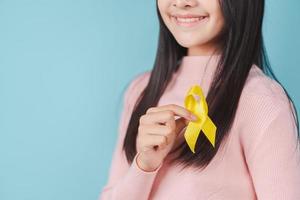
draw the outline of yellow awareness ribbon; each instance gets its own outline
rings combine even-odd
[[[193,85],[189,90],[186,97],[185,98],[184,105],[185,103],[185,108],[190,111],[198,117],[198,121],[190,121],[184,134],[185,139],[192,152],[195,153],[195,148],[196,142],[201,130],[202,130],[205,135],[213,146],[214,147],[215,147],[215,143],[216,131],[217,127],[209,117],[208,114],[208,106],[204,95],[202,89],[199,85]],[[196,95],[200,98],[196,99],[195,99],[194,95]]]

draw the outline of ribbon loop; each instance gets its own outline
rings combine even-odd
[[[189,90],[186,97],[185,98],[185,108],[190,111],[198,117],[198,120],[189,122],[189,123],[186,130],[184,134],[185,139],[192,152],[195,153],[195,148],[196,142],[201,130],[202,130],[205,135],[212,145],[215,147],[215,140],[216,130],[217,128],[211,119],[209,118],[208,113],[208,106],[204,95],[202,89],[199,85],[193,85]],[[198,96],[198,99],[195,99],[194,95]]]

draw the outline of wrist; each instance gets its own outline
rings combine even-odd
[[[155,171],[160,167],[161,163],[159,162],[154,164],[154,163],[151,164],[145,161],[144,156],[145,155],[140,152],[137,156],[136,161],[137,166],[142,170],[146,172],[151,172]]]

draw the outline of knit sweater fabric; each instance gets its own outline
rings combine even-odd
[[[251,68],[242,92],[232,126],[228,135],[220,147],[216,155],[207,167],[203,170],[195,170],[189,167],[183,170],[178,166],[164,161],[155,171],[147,172],[138,167],[136,160],[138,154],[136,154],[132,163],[127,162],[125,154],[122,148],[125,135],[134,104],[141,93],[148,83],[152,71],[146,71],[136,76],[130,83],[126,90],[123,100],[123,108],[119,123],[119,131],[110,169],[107,183],[100,193],[99,200],[206,200],[300,200],[300,152],[297,128],[293,116],[295,114],[290,102],[280,84],[265,75],[259,67],[253,64]],[[184,107],[184,99],[189,88],[196,84],[200,85],[206,97],[221,55],[202,56],[184,56],[177,72],[173,73],[172,78],[157,105],[176,104]]]

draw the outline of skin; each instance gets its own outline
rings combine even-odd
[[[142,115],[139,122],[138,134],[136,142],[137,152],[140,153],[137,158],[137,163],[139,167],[145,171],[153,171],[162,163],[164,159],[174,146],[175,141],[180,131],[187,125],[190,120],[195,120],[198,118],[183,107],[173,104],[169,104],[164,106],[156,107],[152,107],[147,110],[146,114]],[[175,120],[175,116],[179,116],[179,118]]]
[[[188,56],[210,55],[219,51],[218,38],[224,25],[224,21],[219,4],[219,0],[157,0],[160,13],[165,24],[179,44],[184,47],[188,48]],[[159,167],[169,153],[183,137],[178,135],[182,129],[187,125],[189,121],[197,120],[196,116],[195,116],[183,107],[173,104],[170,104],[162,106],[154,107],[149,108],[145,114],[141,116],[139,123],[137,140],[136,141],[137,151],[139,155],[137,157],[137,164],[143,171],[154,171]],[[175,14],[192,14],[196,15],[207,16],[206,21],[193,27],[184,27],[177,25],[173,18],[171,16]]]
[[[220,7],[219,0],[157,0],[160,13],[165,24],[176,40],[181,46],[188,48],[188,55],[211,55],[215,50],[218,51],[218,43],[217,38],[221,32],[224,25],[224,19]],[[183,27],[176,25],[175,20],[171,16],[178,14],[191,14],[203,16],[207,16],[206,22],[199,25],[195,27]]]

